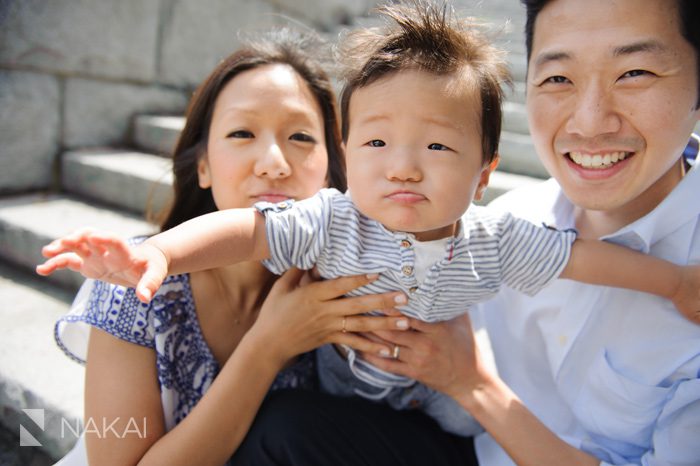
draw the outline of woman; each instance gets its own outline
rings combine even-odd
[[[244,263],[231,267],[169,277],[149,305],[140,303],[131,289],[90,280],[83,286],[73,310],[57,324],[57,343],[77,359],[85,359],[85,348],[74,347],[69,334],[79,325],[91,324],[86,362],[85,425],[111,425],[112,436],[86,432],[85,447],[80,442],[63,464],[86,464],[85,449],[90,464],[108,465],[141,464],[193,464],[224,464],[240,444],[268,390],[280,388],[314,388],[316,381],[314,356],[304,353],[328,342],[345,344],[366,352],[389,354],[388,346],[361,337],[357,332],[406,327],[406,318],[354,316],[376,308],[390,308],[397,293],[342,300],[343,293],[370,282],[373,277],[353,277],[302,285],[302,272],[292,270],[279,280],[258,263]],[[307,50],[308,39],[283,30],[243,47],[220,64],[196,91],[187,113],[187,122],[174,153],[175,198],[162,230],[216,209],[252,206],[255,202],[306,198],[324,186],[346,188],[334,97],[329,79]],[[70,254],[62,250],[86,232],[80,232],[52,243],[43,250],[47,257],[60,255],[70,267],[86,257],[106,251],[84,250]],[[39,265],[41,275],[53,272]]]

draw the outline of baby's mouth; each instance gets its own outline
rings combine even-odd
[[[634,152],[617,151],[604,154],[586,154],[578,152],[569,152],[565,154],[572,162],[584,168],[591,169],[607,169],[624,160],[634,155]]]

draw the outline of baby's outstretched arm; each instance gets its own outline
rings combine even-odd
[[[48,260],[36,268],[38,274],[48,275],[59,269],[69,268],[87,277],[136,288],[136,294],[143,302],[148,302],[167,275],[209,269],[244,261],[265,259],[269,256],[264,217],[252,209],[232,209],[216,212],[198,217],[152,237],[140,245],[131,246],[115,235],[91,230],[83,230],[56,240],[43,248],[42,252]]]
[[[683,316],[700,325],[700,265],[688,266],[680,266],[659,258],[637,252],[627,248],[602,241],[577,239],[573,245],[570,259],[559,278],[567,278],[586,283],[631,289],[650,293],[670,299]]]
[[[42,249],[42,253],[47,259],[44,263],[37,266],[36,271],[41,275],[49,275],[57,270],[66,268],[80,273],[87,278],[91,278],[129,287],[136,287],[137,297],[147,303],[167,275],[168,266],[164,254],[156,248],[147,244],[132,246],[118,236],[108,232],[102,232],[90,229],[84,229],[55,240]]]

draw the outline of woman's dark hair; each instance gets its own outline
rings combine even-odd
[[[695,51],[696,58],[698,87],[698,96],[695,109],[700,108],[700,2],[697,0],[677,0],[677,5],[681,28],[682,36],[691,44]],[[526,9],[526,15],[525,34],[527,58],[529,64],[532,50],[535,22],[540,12],[551,0],[520,0]]]
[[[223,88],[238,74],[264,65],[283,64],[292,67],[306,83],[320,106],[323,118],[325,142],[328,154],[328,165],[327,180],[329,185],[345,192],[346,186],[344,159],[340,140],[336,100],[330,79],[319,61],[310,54],[320,51],[319,39],[315,36],[285,28],[280,28],[250,40],[216,67],[194,93],[186,113],[186,123],[173,152],[174,196],[170,208],[161,224],[161,231],[166,230],[192,218],[217,210],[210,189],[201,189],[198,184],[197,170],[198,162],[205,153],[215,102]]]

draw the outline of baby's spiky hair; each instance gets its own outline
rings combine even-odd
[[[404,70],[420,70],[439,75],[453,74],[465,77],[464,84],[470,83],[479,92],[481,100],[481,126],[483,157],[485,163],[490,162],[497,155],[501,126],[502,84],[511,83],[505,60],[505,53],[492,45],[483,31],[484,27],[472,18],[457,19],[453,11],[444,3],[439,6],[427,1],[415,0],[398,4],[385,5],[378,8],[377,12],[388,20],[384,27],[362,29],[351,32],[342,40],[338,50],[338,62],[341,68],[340,73],[344,83],[341,99],[342,137],[347,142],[349,126],[349,102],[354,91],[392,73]]]

